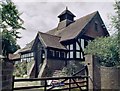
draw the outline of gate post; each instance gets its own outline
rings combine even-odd
[[[14,87],[14,82],[15,76],[13,76],[12,79],[12,91],[13,91]]]
[[[87,84],[87,91],[89,90],[89,73],[87,65],[86,66],[86,74],[87,78],[86,76]]]
[[[71,78],[69,78],[69,91],[71,91]]]
[[[45,78],[45,84],[44,91],[47,91],[47,80]]]

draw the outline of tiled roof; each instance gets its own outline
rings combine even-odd
[[[30,43],[26,44],[27,45],[23,48],[19,50],[19,53],[30,51],[31,51],[32,46],[33,46],[34,41],[33,39]]]
[[[12,60],[20,60],[20,54],[9,54],[9,59]]]
[[[92,19],[97,13],[97,11],[92,13],[82,17],[76,20],[76,21],[72,23],[68,26],[61,29],[58,28],[59,26],[45,33],[43,33],[39,32],[39,38],[42,39],[42,40],[46,47],[51,47],[61,49],[66,49],[60,42],[60,41],[64,41],[68,40],[73,39],[79,35],[85,27]],[[19,51],[22,52],[23,52],[31,50],[32,46],[33,46],[34,40],[33,41],[26,45],[26,47],[24,47],[24,48]],[[62,12],[65,13],[65,12],[66,11]]]
[[[77,20],[73,23],[71,24],[62,31],[59,35],[60,37],[61,35],[61,40],[59,41],[63,41],[73,39],[78,35],[81,33],[81,32],[90,21],[91,19],[92,21],[92,19],[95,15],[97,12],[93,12],[95,13],[92,13]]]
[[[52,35],[57,35],[55,33],[59,30],[56,28],[53,29],[48,31],[45,33]]]
[[[48,47],[56,48],[61,49],[67,49],[59,42],[61,38],[58,36],[48,34],[40,32],[39,33],[39,39],[42,40],[45,46]]]
[[[94,12],[85,16],[82,17],[78,19],[74,22],[70,24],[70,25],[66,27],[61,30],[59,30],[56,28],[45,33],[56,35],[59,36],[61,36],[61,40],[59,41],[63,41],[68,40],[75,38],[78,34],[80,34],[82,30],[90,21],[95,15],[97,12],[98,11]]]

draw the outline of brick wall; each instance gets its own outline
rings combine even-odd
[[[108,89],[112,90],[110,89],[117,90],[119,89],[120,91],[120,88],[118,84],[120,83],[118,80],[120,79],[118,73],[120,72],[120,68],[114,67],[100,67],[101,75],[101,89]]]
[[[57,60],[47,59],[47,66],[52,70],[58,70],[62,69],[65,65],[65,62],[62,60]]]
[[[106,90],[104,89],[109,89],[110,91],[113,90],[119,91],[120,89],[120,78],[119,80],[120,72],[120,68],[114,67],[106,67],[100,66],[99,61],[98,63],[99,59],[95,57],[90,55],[86,55],[86,64],[88,65],[89,75],[91,79],[91,81],[89,78],[89,89],[93,90],[92,89],[96,90],[100,89],[104,90],[102,89]]]
[[[0,59],[0,91],[2,90],[2,59]]]
[[[2,76],[1,74],[2,80],[0,80],[2,84],[2,91],[11,91],[12,87],[12,80],[13,72],[14,68],[13,63],[7,60],[1,60],[2,65],[1,69],[2,68],[1,72],[2,70]]]
[[[101,79],[102,77],[101,76],[100,65],[98,61],[100,60],[94,56],[92,56],[93,66],[93,80],[94,84],[93,82],[94,89],[101,89]]]

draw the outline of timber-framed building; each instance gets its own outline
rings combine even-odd
[[[85,61],[85,59],[84,48],[88,45],[88,41],[91,41],[98,37],[105,36],[109,36],[109,34],[101,17],[98,11],[96,11],[80,18],[76,20],[74,19],[75,17],[75,15],[70,11],[66,8],[58,17],[59,18],[59,22],[57,27],[53,29],[46,32],[47,33],[38,32],[36,37],[33,41],[28,44],[23,48],[19,50],[20,57],[21,61],[24,61],[31,62],[31,65],[29,65],[29,70],[28,68],[27,74],[31,77],[38,77],[47,76],[47,71],[51,69],[50,73],[51,72],[55,70],[61,69],[68,64],[69,61],[73,61],[80,62]]]

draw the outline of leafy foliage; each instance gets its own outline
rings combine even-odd
[[[5,2],[1,2],[0,5],[0,12],[1,16],[0,21],[0,26],[2,31],[0,33],[0,41],[2,44],[2,54],[7,57],[9,53],[14,53],[19,47],[16,42],[17,38],[19,38],[21,37],[17,35],[21,32],[16,31],[19,29],[24,29],[22,26],[23,22],[21,18],[20,19],[20,15],[16,7],[13,2],[12,2],[9,0],[5,0]]]
[[[66,66],[61,70],[66,73],[65,74],[65,75],[70,76],[79,71],[84,64],[85,63],[79,62],[70,61],[67,65],[68,66]]]
[[[118,51],[119,49],[119,59],[120,57],[120,1],[118,0],[116,0],[115,5],[114,3],[114,8],[116,15],[112,16],[111,21],[112,19],[112,24],[114,27],[118,32],[117,36],[118,38],[118,42],[117,42],[119,47]]]
[[[118,30],[119,33],[120,31],[120,1],[116,1],[114,5],[114,8],[116,15],[115,15],[112,17],[111,18],[113,26]]]
[[[16,44],[16,39],[12,38],[14,37],[8,32],[10,31],[4,30],[1,35],[2,35],[2,42],[1,40],[2,44],[2,48],[3,54],[4,56],[9,54],[10,53],[14,53],[18,48],[19,50],[20,46]]]
[[[17,78],[18,77],[24,77],[22,76],[27,74],[27,65],[26,61],[23,62],[19,62],[14,65],[15,66],[14,69],[15,67],[14,74]]]
[[[69,76],[70,76],[76,72],[77,68],[77,65],[76,67],[75,62],[69,62],[69,66],[68,64],[66,68],[65,66],[63,70],[67,73],[66,74]]]
[[[17,32],[14,30],[21,29],[25,29],[22,27],[23,21],[20,17],[21,14],[19,13],[16,7],[13,2],[9,1],[11,0],[6,0],[6,2],[4,2],[1,4],[0,4],[2,8],[1,9],[1,13],[0,11],[1,15],[1,20],[2,18],[1,22],[2,20],[1,24],[0,24],[3,30],[6,29],[11,31],[11,35],[12,33],[14,37],[15,36],[19,38],[17,35],[19,32]]]
[[[88,43],[88,45],[85,50],[85,53],[98,56],[100,59],[100,64],[103,66],[111,67],[117,65],[119,65],[120,64],[119,53],[118,55],[119,49],[118,51],[119,47],[117,43],[119,43],[116,41],[118,41],[117,37],[103,37],[105,38],[102,37],[100,38],[98,38],[94,40],[93,41]]]

